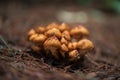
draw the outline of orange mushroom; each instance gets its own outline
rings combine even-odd
[[[59,30],[62,32],[66,30],[68,30],[68,25],[66,23],[62,23],[59,27]]]
[[[79,26],[72,29],[71,28],[70,34],[74,37],[78,39],[82,38],[84,36],[88,36],[89,35],[89,31],[83,26],[79,25]]]
[[[68,25],[65,23],[63,23],[59,25],[55,23],[52,23],[50,24],[46,27],[44,27],[40,26],[34,29],[31,29],[28,33],[28,40],[32,42],[35,45],[31,47],[33,48],[32,49],[37,52],[41,51],[41,49],[43,49],[42,52],[43,51],[47,54],[51,54],[55,59],[60,60],[60,57],[64,58],[70,61],[76,61],[80,59],[82,57],[86,55],[89,51],[93,50],[94,46],[92,42],[93,41],[88,40],[87,37],[89,34],[89,32],[84,26],[80,25],[76,27],[74,27],[70,29]],[[85,36],[86,38],[86,39],[84,38]]]
[[[70,61],[76,61],[76,60],[80,59],[79,52],[77,50],[73,50],[69,52]]]
[[[59,29],[55,28],[53,28],[51,29],[46,32],[45,33],[46,36],[51,37],[51,36],[55,36],[59,38],[61,37],[61,31],[60,33]]]
[[[61,48],[61,44],[57,37],[53,36],[49,38],[44,42],[44,48],[45,50],[49,50],[56,59],[59,59],[59,56],[57,55],[58,51],[56,50],[59,50]]]

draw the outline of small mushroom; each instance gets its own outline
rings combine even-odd
[[[62,37],[60,41],[61,43],[62,44],[66,44],[67,46],[68,42],[63,36],[63,39]]]
[[[83,37],[84,36],[88,36],[89,34],[88,30],[83,26],[80,25],[80,26],[73,28],[70,32],[70,34],[74,37],[78,39]]]
[[[57,37],[55,36],[53,36],[49,38],[44,42],[44,49],[51,52],[53,56],[57,59],[59,59],[58,55],[56,54],[58,54],[58,50],[61,48],[61,44]]]
[[[66,40],[70,40],[71,38],[69,31],[65,30],[62,34],[62,38],[63,36]]]
[[[94,48],[94,47],[93,43],[89,40],[87,39],[83,39],[78,42],[78,47],[83,50],[90,50]]]
[[[79,59],[80,59],[79,52],[77,50],[73,50],[69,52],[69,55],[70,61],[75,61]]]
[[[65,54],[68,50],[67,46],[64,44],[62,44],[61,47],[61,53],[62,57],[65,57]]]
[[[28,32],[27,36],[28,35],[29,38],[30,36],[35,34],[36,33],[34,29],[32,29]]]
[[[48,37],[44,36],[46,35],[40,34],[38,36],[33,39],[33,42],[37,43],[37,45],[43,44],[43,43],[46,39]]]
[[[78,48],[78,43],[76,42],[72,42],[68,43],[68,48],[69,50],[73,50]]]
[[[55,28],[53,28],[49,30],[44,34],[49,37],[54,36],[55,36],[59,38],[61,37],[61,33],[59,29]]]
[[[38,33],[41,34],[45,32],[45,28],[40,26],[41,27],[38,27],[34,30]]]
[[[88,52],[92,50],[93,50],[94,46],[92,42],[90,40],[86,39],[83,39],[79,41],[78,44],[78,48],[80,49],[81,55],[84,55]]]
[[[39,34],[34,34],[29,37],[29,41],[32,41],[33,43],[34,37],[35,39],[38,35]]]
[[[68,30],[68,25],[66,23],[62,23],[59,27],[59,30],[62,32],[66,30]]]
[[[46,28],[46,30],[49,30],[53,28],[58,28],[59,25],[53,22],[54,23],[49,24]]]

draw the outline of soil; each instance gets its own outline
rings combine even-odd
[[[52,22],[62,23],[56,17],[57,13],[62,10],[73,11],[83,11],[88,14],[90,13],[91,8],[83,8],[77,5],[73,4],[43,4],[36,4],[30,6],[29,4],[17,3],[11,2],[13,3],[9,3],[1,4],[0,7],[0,31],[1,39],[4,38],[4,40],[8,43],[5,45],[3,41],[0,42],[0,80],[120,80],[120,63],[119,65],[120,57],[120,35],[119,37],[120,29],[120,16],[113,13],[111,14],[107,12],[103,12],[104,16],[103,21],[96,22],[89,17],[87,22],[85,23],[67,23],[72,26],[81,24],[87,27],[91,33],[90,38],[94,43],[95,45],[95,51],[90,53],[85,58],[83,63],[79,65],[74,65],[62,66],[56,61],[49,59],[44,59],[44,57],[32,51],[31,52],[30,46],[31,44],[27,41],[27,37],[26,33],[27,33],[29,29],[36,27],[42,24],[43,25],[47,25]],[[7,46],[11,46],[8,48]]]

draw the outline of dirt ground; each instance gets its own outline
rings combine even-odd
[[[120,35],[119,37],[120,29],[120,16],[115,14],[111,14],[107,12],[103,12],[104,16],[102,20],[104,21],[102,21],[96,22],[89,17],[87,22],[85,23],[67,23],[72,26],[81,24],[87,27],[91,33],[90,38],[94,43],[95,45],[95,50],[94,52],[89,54],[92,60],[98,64],[96,66],[93,62],[89,62],[89,60],[85,59],[84,64],[85,65],[80,66],[76,66],[73,68],[66,69],[66,67],[56,66],[50,63],[46,59],[46,61],[40,56],[30,50],[30,43],[27,41],[26,36],[27,31],[31,28],[37,27],[38,26],[42,24],[43,25],[47,25],[52,22],[62,23],[61,22],[63,21],[59,21],[56,16],[57,15],[59,11],[63,10],[74,11],[81,11],[81,10],[88,14],[90,13],[91,8],[81,8],[80,6],[71,4],[39,4],[31,6],[25,4],[17,3],[8,3],[4,4],[0,4],[0,35],[5,39],[3,40],[7,41],[7,45],[10,45],[12,49],[8,50],[6,45],[1,40],[0,47],[0,80],[120,80],[120,62],[119,64],[120,58]]]

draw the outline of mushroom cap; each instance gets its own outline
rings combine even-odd
[[[79,41],[78,44],[79,49],[83,50],[87,50],[88,51],[93,49],[94,47],[93,43],[89,40],[87,39],[83,39]]]
[[[79,25],[79,26],[72,29],[71,29],[70,33],[73,37],[80,38],[84,36],[88,36],[89,35],[89,31],[83,26]]]
[[[33,45],[32,47],[33,51],[37,52],[41,51],[41,48],[39,46]]]
[[[72,42],[68,43],[68,48],[69,50],[73,50],[78,48],[78,43],[76,42]]]
[[[38,34],[38,36],[33,39],[33,43],[34,42],[38,44],[41,44],[45,41],[47,37],[46,36],[42,34]]]
[[[68,25],[66,23],[62,23],[59,27],[59,30],[62,32],[66,30],[68,30]]]
[[[68,42],[63,36],[60,41],[62,44],[66,44],[67,46]]]
[[[40,26],[36,28],[35,31],[40,34],[45,32],[45,28],[41,26]]]
[[[50,24],[46,27],[46,30],[49,30],[53,28],[58,28],[59,25],[56,23],[54,22]]]
[[[62,38],[63,36],[66,40],[70,40],[71,38],[69,31],[66,30],[62,32]]]
[[[69,52],[69,55],[70,61],[75,61],[79,59],[80,59],[79,52],[77,50],[73,50]]]
[[[35,37],[36,38],[38,35],[39,34],[34,34],[29,37],[29,41],[33,41]]]
[[[49,38],[44,42],[44,47],[45,49],[49,49],[50,51],[51,48],[55,48],[59,49],[61,47],[61,43],[60,42],[56,36],[53,36]]]
[[[50,51],[53,56],[57,59],[59,59],[59,58],[58,54],[57,56],[58,52],[57,50],[61,48],[61,43],[60,42],[56,36],[53,36],[49,38],[44,42],[44,48],[46,51]]]
[[[45,35],[49,37],[54,36],[58,37],[59,39],[61,37],[61,33],[59,29],[55,28],[53,28],[51,29],[46,32],[45,31]]]
[[[34,34],[36,33],[34,29],[32,29],[28,32],[27,36],[28,34],[28,38],[29,37]]]

